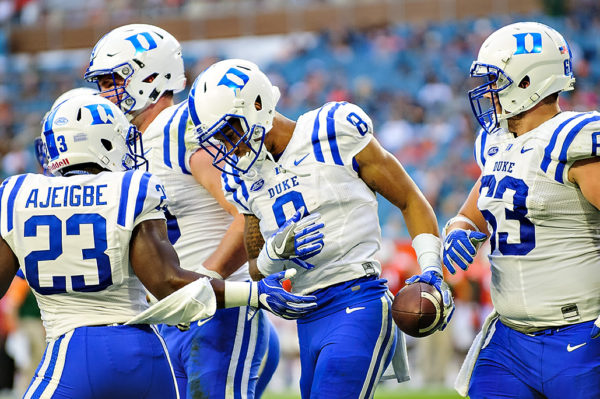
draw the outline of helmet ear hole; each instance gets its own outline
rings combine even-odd
[[[101,143],[107,151],[111,151],[113,147],[112,143],[109,140],[105,139],[100,139]]]
[[[528,75],[526,75],[520,82],[518,85],[519,88],[526,89],[531,84],[530,79]]]
[[[254,105],[256,110],[258,111],[262,110],[262,100],[260,95],[259,94],[255,100],[255,104]]]

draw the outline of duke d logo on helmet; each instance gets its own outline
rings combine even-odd
[[[517,49],[513,55],[523,54],[527,54],[542,53],[542,37],[540,33],[534,32],[532,33],[521,33],[512,35],[516,38]]]

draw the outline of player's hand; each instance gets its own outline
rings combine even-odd
[[[275,232],[272,236],[268,238],[263,249],[272,261],[291,260],[299,266],[305,269],[311,269],[315,266],[305,261],[305,260],[321,252],[324,244],[323,240],[324,235],[320,230],[325,226],[320,221],[320,213],[314,213],[304,217],[305,209],[303,206]]]
[[[467,270],[468,266],[472,263],[479,247],[487,238],[486,234],[479,232],[470,230],[458,229],[453,229],[446,237],[443,244],[443,250],[442,261],[450,273],[454,274],[456,271],[455,266],[459,267],[463,270]]]
[[[443,280],[443,276],[436,271],[430,270],[419,275],[415,275],[405,281],[406,284],[412,284],[418,282],[422,282],[434,286],[440,293],[442,297],[444,306],[444,320],[438,329],[443,331],[449,323],[455,308],[451,291],[447,283]]]
[[[282,282],[296,275],[296,269],[290,269],[288,270],[273,274],[255,283],[257,288],[257,292],[258,308],[266,309],[276,315],[286,319],[296,319],[306,315],[317,307],[316,297],[312,295],[303,296],[290,293],[285,290],[282,286]]]
[[[594,338],[598,338],[600,335],[600,316],[599,316],[594,323],[590,336],[594,339]]]

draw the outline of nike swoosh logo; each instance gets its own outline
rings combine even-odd
[[[569,352],[571,352],[587,344],[587,342],[585,342],[583,343],[578,345],[572,346],[569,344],[568,343],[567,350]]]
[[[112,57],[120,53],[121,52],[117,52],[112,54],[107,53],[106,55],[109,57]]]
[[[527,149],[523,147],[522,149],[521,147],[521,153],[523,153],[527,152],[531,150],[533,150],[533,148],[527,148]]]
[[[298,160],[296,160],[294,161],[294,165],[297,166],[305,159],[311,154],[309,153],[306,154],[306,155]]]
[[[349,314],[356,311],[365,309],[365,307],[359,307],[353,308],[347,307],[346,309],[346,313]]]

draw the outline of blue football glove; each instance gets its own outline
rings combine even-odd
[[[446,237],[444,241],[442,259],[444,264],[450,273],[454,274],[456,271],[455,266],[459,267],[463,270],[467,270],[468,266],[472,263],[481,243],[483,243],[488,237],[483,233],[475,231],[460,229],[453,229]]]
[[[325,224],[319,222],[321,217],[319,213],[313,213],[304,217],[305,209],[303,206],[275,232],[272,236],[267,239],[264,249],[269,259],[273,261],[291,260],[299,266],[305,269],[311,269],[315,266],[305,261],[305,260],[321,252],[324,244],[323,240],[324,235],[321,231]]]
[[[266,277],[256,283],[257,290],[258,308],[266,309],[272,313],[285,319],[296,319],[305,316],[317,307],[316,297],[312,295],[303,296],[290,293],[285,290],[282,286],[282,282],[296,275],[296,269],[289,269]]]
[[[591,338],[598,338],[600,335],[600,315],[596,320],[592,328],[591,335],[590,333]]]
[[[443,331],[446,327],[452,317],[455,307],[451,291],[447,283],[444,281],[442,276],[436,271],[430,270],[419,275],[415,275],[405,281],[406,284],[412,284],[418,282],[422,282],[434,286],[440,293],[442,297],[444,306],[444,320],[438,329]]]

